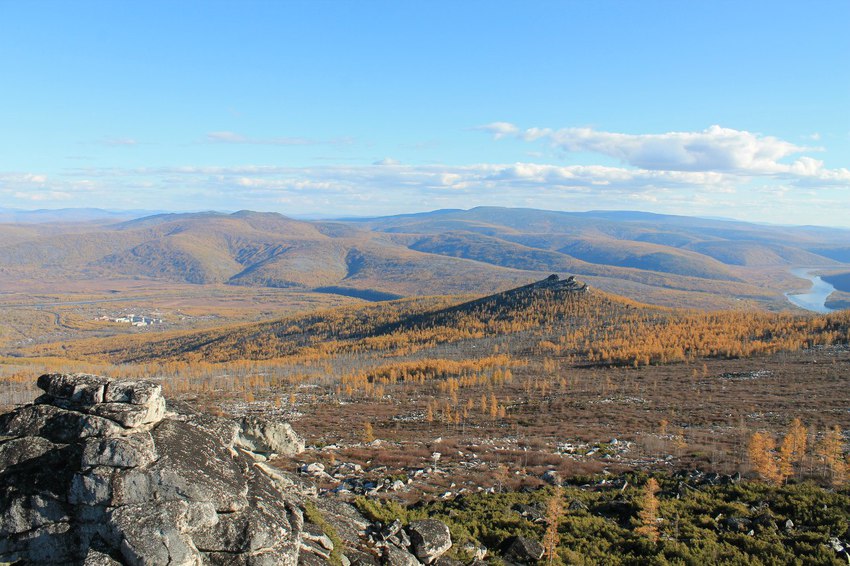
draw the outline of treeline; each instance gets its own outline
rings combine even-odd
[[[288,359],[294,363],[323,360],[342,355],[408,356],[442,345],[473,345],[500,337],[516,337],[512,355],[533,354],[568,357],[590,364],[639,366],[680,362],[707,357],[733,358],[846,343],[850,340],[850,310],[821,316],[726,311],[706,313],[647,306],[600,292],[579,293],[545,289],[533,289],[522,292],[509,292],[450,307],[448,298],[406,300],[363,307],[348,307],[266,323],[241,325],[222,329],[176,335],[166,339],[117,338],[33,348],[33,354],[126,363],[171,360],[214,363],[248,360]]]
[[[557,351],[575,351],[586,356],[589,361],[617,365],[644,365],[677,362],[709,357],[736,358],[838,344],[846,344],[850,338],[850,311],[843,311],[835,314],[814,317],[750,312],[691,313],[669,317],[661,320],[643,316],[611,321],[611,327],[601,336],[565,336]]]
[[[750,465],[753,471],[762,479],[772,484],[783,484],[793,477],[801,478],[810,476],[817,472],[835,488],[846,484],[850,467],[850,455],[844,455],[844,436],[840,427],[836,425],[826,431],[819,438],[816,432],[810,432],[803,424],[799,418],[795,418],[789,426],[779,443],[771,433],[762,431],[756,432],[751,436],[748,449]]]
[[[445,359],[433,359],[429,358],[412,361],[390,363],[353,375],[343,376],[342,383],[356,385],[365,382],[386,384],[405,383],[422,384],[431,380],[455,379],[466,386],[479,385],[488,382],[501,383],[506,373],[510,375],[510,369],[498,369],[487,374],[487,370],[495,368],[506,368],[513,362],[508,355],[497,355],[474,359],[457,361]]]

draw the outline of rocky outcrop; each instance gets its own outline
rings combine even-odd
[[[508,290],[493,296],[498,296],[507,299],[523,296],[527,294],[542,291],[574,293],[583,293],[588,291],[588,284],[576,280],[574,276],[570,276],[565,279],[561,279],[557,274],[553,274],[545,279],[523,286]],[[490,298],[490,297],[471,302],[474,304]]]
[[[303,524],[301,509],[293,494],[287,491],[285,475],[261,463],[270,454],[295,454],[304,444],[287,424],[248,419],[238,423],[186,411],[168,412],[159,384],[142,381],[116,381],[85,374],[47,374],[38,379],[38,386],[46,392],[33,403],[0,417],[0,563],[178,565],[211,564],[297,564]]]
[[[294,431],[288,422],[272,422],[266,419],[255,417],[244,417],[240,424],[240,429],[235,440],[236,446],[247,450],[254,454],[269,457],[273,455],[293,456],[305,450],[305,443]]]
[[[411,547],[416,557],[424,564],[431,564],[443,555],[452,545],[451,537],[448,526],[443,522],[432,519],[412,521],[407,528],[411,543]]]
[[[520,564],[534,564],[541,560],[545,552],[543,546],[535,540],[522,536],[514,536],[505,540],[502,544],[502,552],[505,558],[513,562]]]
[[[575,276],[570,276],[565,279],[560,279],[557,274],[553,274],[545,279],[527,286],[531,288],[545,288],[550,289],[583,292],[587,290],[587,284],[579,282],[575,279]]]
[[[146,381],[114,381],[88,374],[49,374],[39,377],[38,385],[45,393],[34,401],[0,417],[0,564],[71,564],[93,566],[138,565],[311,565],[320,564],[392,565],[453,564],[445,554],[453,543],[447,525],[431,519],[409,523],[372,524],[351,505],[334,497],[316,498],[316,486],[302,476],[331,478],[320,463],[305,465],[301,476],[275,468],[270,459],[276,455],[292,456],[304,450],[304,442],[287,423],[251,416],[236,421],[203,414],[179,403],[166,403],[158,384]],[[357,465],[340,465],[333,472],[363,472]]]
[[[433,519],[411,521],[405,528],[400,520],[396,520],[387,525],[380,525],[369,527],[369,538],[377,549],[381,549],[382,559],[383,564],[394,566],[400,564],[418,565],[423,564],[436,564],[453,544],[448,526],[441,521]]]

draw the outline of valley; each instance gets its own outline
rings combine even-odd
[[[744,466],[743,440],[757,426],[781,427],[792,406],[821,350],[829,364],[814,367],[840,372],[846,363],[846,312],[817,317],[790,310],[785,293],[802,288],[813,267],[794,267],[794,261],[820,261],[828,273],[840,271],[842,231],[783,228],[632,213],[560,213],[522,209],[483,208],[374,219],[304,222],[264,213],[161,215],[104,225],[23,225],[24,238],[1,246],[0,372],[5,374],[9,403],[24,402],[31,391],[24,383],[37,372],[63,368],[121,377],[140,373],[162,379],[165,390],[223,413],[275,411],[298,420],[315,444],[355,442],[365,420],[405,451],[422,435],[458,439],[479,433],[477,443],[496,437],[542,444],[541,461],[567,465],[553,455],[559,442],[595,445],[619,438],[632,445],[631,467],[661,466],[671,455],[679,465],[706,465],[727,471]],[[546,279],[553,268],[574,268],[580,290]],[[846,397],[829,378],[817,403],[846,403]],[[655,438],[661,421],[679,432],[679,448]],[[598,461],[577,459],[560,473],[600,470]],[[774,408],[762,407],[770,391],[781,391]],[[117,322],[135,316],[158,322],[146,325]],[[663,443],[655,461],[642,446]],[[539,419],[545,413],[562,431]],[[718,377],[753,375],[759,379]]]
[[[436,517],[449,526],[461,559],[473,544],[495,555],[508,534],[542,537],[536,517],[552,492],[572,501],[564,519],[574,539],[561,556],[589,564],[607,555],[635,564],[652,555],[705,557],[720,551],[741,560],[767,552],[784,557],[803,540],[789,530],[779,544],[768,529],[752,531],[765,549],[755,552],[717,512],[726,508],[749,521],[758,519],[761,507],[746,508],[740,501],[766,497],[777,515],[817,531],[814,544],[797,550],[830,561],[837,556],[825,542],[842,520],[819,522],[804,514],[810,497],[846,497],[844,460],[827,461],[822,450],[833,431],[850,431],[850,311],[810,312],[841,298],[843,263],[818,254],[819,268],[793,262],[813,261],[814,251],[791,251],[783,229],[736,225],[723,228],[775,243],[746,246],[696,244],[699,223],[666,218],[668,234],[648,234],[647,219],[565,219],[554,213],[479,209],[386,219],[305,223],[274,215],[181,215],[132,220],[118,227],[28,228],[29,242],[1,245],[0,344],[0,398],[7,411],[37,397],[36,377],[46,372],[83,372],[115,379],[145,378],[159,384],[174,407],[226,419],[267,419],[289,422],[305,440],[305,450],[272,458],[269,464],[315,486],[319,510],[349,502],[377,525]],[[664,543],[635,548],[641,493],[650,475],[663,485]],[[778,449],[766,451],[768,460],[784,467],[781,483],[754,458],[754,437],[779,444],[799,422],[809,446],[788,463]],[[702,550],[680,548],[679,528],[691,529],[707,546]],[[837,250],[841,237],[814,233],[809,249]],[[809,278],[825,283],[813,303],[806,287]],[[131,232],[127,239],[110,241],[106,256],[102,248],[113,230]],[[92,243],[88,250],[78,241],[65,250],[57,242],[75,237]],[[580,532],[588,520],[607,538]],[[607,237],[570,239],[589,230]],[[536,231],[521,231],[517,223],[529,220]],[[792,511],[783,506],[782,497],[796,498]],[[723,233],[714,220],[705,231]],[[697,504],[689,494],[709,493]],[[708,508],[720,519],[700,518]],[[842,490],[826,496],[829,485]]]
[[[710,309],[758,308],[777,311],[790,308],[784,294],[801,286],[789,269],[806,266],[839,271],[847,253],[847,231],[819,228],[781,227],[660,215],[598,211],[578,213],[484,207],[371,219],[299,221],[278,214],[257,212],[165,214],[112,223],[101,221],[59,223],[0,224],[0,293],[39,289],[54,293],[71,292],[76,288],[109,290],[110,286],[131,286],[133,281],[155,288],[165,285],[225,285],[239,289],[271,288],[308,293],[334,294],[369,300],[500,291],[554,273],[577,274],[594,287],[651,304]]]
[[[0,2],[0,62],[4,86],[0,125],[0,566],[841,566],[850,564],[850,76],[850,0],[810,2],[402,2],[394,1],[33,2]]]
[[[845,376],[850,361],[848,312],[817,316],[732,311],[705,313],[644,305],[553,276],[528,286],[471,300],[458,297],[427,297],[372,304],[361,302],[343,306],[306,307],[278,319],[223,324],[221,320],[184,323],[199,328],[149,327],[134,332],[123,325],[111,335],[25,344],[1,359],[8,399],[22,399],[32,375],[55,368],[122,377],[142,374],[160,379],[169,395],[223,414],[275,414],[296,424],[314,448],[316,461],[347,459],[364,466],[391,465],[397,474],[426,465],[432,451],[447,455],[442,464],[456,462],[447,478],[476,482],[503,463],[536,486],[547,468],[564,475],[640,469],[704,468],[727,473],[747,467],[746,442],[755,429],[779,433],[796,416],[816,430],[850,426]],[[382,442],[377,453],[360,444],[367,425]],[[477,453],[475,467],[451,454]],[[565,453],[563,445],[582,447]]]

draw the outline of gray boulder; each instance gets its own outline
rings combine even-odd
[[[542,559],[546,549],[536,540],[521,536],[514,536],[504,541],[502,545],[502,554],[509,560],[521,564],[533,564]]]
[[[160,385],[152,382],[144,381],[110,381],[107,386],[104,392],[104,402],[109,403],[121,403],[146,406],[151,407],[159,404],[163,399]]]
[[[268,419],[256,417],[244,417],[241,422],[234,445],[250,452],[265,455],[276,454],[286,456],[293,456],[305,450],[305,442],[292,428],[289,423],[274,421]]]
[[[519,513],[522,517],[531,522],[536,523],[545,523],[545,510],[540,507],[535,505],[516,504],[511,508]]]
[[[61,449],[64,445],[54,443],[46,439],[35,436],[8,439],[4,441],[0,440],[0,470],[4,470],[40,456],[48,452]]]
[[[466,542],[461,549],[461,552],[465,555],[475,560],[484,560],[488,553],[488,550],[485,546],[476,544],[472,542]]]
[[[382,563],[389,566],[421,566],[420,561],[412,554],[405,549],[400,548],[391,544],[389,544],[383,547]]]
[[[158,384],[141,381],[119,382],[84,374],[44,374],[37,383],[46,392],[35,402],[0,417],[0,563],[77,564],[101,565],[212,564],[295,565],[298,560],[303,522],[297,494],[286,491],[286,473],[264,467],[231,446],[242,427],[231,421],[198,414],[186,408],[165,417],[165,402]],[[297,446],[297,435],[283,422],[265,426],[254,424],[250,434],[266,443],[255,447],[283,453],[286,446]]]
[[[157,459],[157,453],[153,438],[147,431],[125,437],[95,438],[87,440],[83,452],[81,463],[82,467],[107,466],[119,468],[132,468],[145,466]]]
[[[84,559],[83,566],[122,566],[121,563],[104,553],[90,548]]]
[[[112,503],[112,485],[114,469],[109,467],[96,467],[82,470],[74,475],[67,498],[71,505],[106,506]]]
[[[121,555],[125,562],[132,566],[171,564],[183,566],[198,565],[202,560],[201,553],[195,546],[187,530],[187,516],[189,512],[189,504],[184,501],[172,501],[154,504],[126,505],[117,508],[110,513],[108,519],[112,528],[111,539],[119,544]]]
[[[3,435],[11,437],[23,437],[38,436],[59,443],[70,443],[83,438],[93,437],[116,436],[124,434],[125,430],[121,425],[111,420],[97,416],[46,404],[37,404],[23,407],[13,412],[0,417],[0,429]]]
[[[6,500],[6,504],[0,517],[0,538],[12,537],[30,530],[61,522],[69,521],[69,512],[64,503],[50,496],[37,494],[31,495],[17,494]]]
[[[161,386],[154,383],[139,381],[121,382],[87,374],[45,374],[38,378],[37,385],[46,393],[35,401],[39,404],[45,404],[95,415],[114,421],[126,428],[154,424],[163,418],[165,410],[165,400],[161,392]]]
[[[39,377],[36,384],[50,396],[57,400],[64,402],[63,405],[82,407],[88,407],[104,402],[104,394],[106,386],[109,380],[99,376],[79,373],[75,374],[46,374]]]
[[[722,520],[722,525],[727,529],[734,532],[746,532],[750,530],[752,524],[752,520],[742,517],[733,516],[731,517],[727,517]]]
[[[542,476],[542,480],[554,486],[559,486],[563,485],[563,478],[559,472],[555,470],[547,470]]]
[[[383,526],[375,535],[379,540],[388,540],[395,535],[402,529],[403,525],[400,519],[395,519],[392,523]]]
[[[160,399],[150,406],[126,404],[124,403],[105,403],[92,407],[91,413],[112,420],[127,428],[132,428],[155,423],[163,418],[165,410],[165,404],[164,399]]]
[[[412,551],[423,564],[432,564],[452,546],[451,536],[448,526],[439,520],[431,519],[412,521],[407,528],[407,532],[410,538]]]

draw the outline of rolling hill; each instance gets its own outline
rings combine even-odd
[[[780,313],[721,311],[711,313],[646,305],[587,287],[583,281],[554,275],[527,285],[471,299],[453,296],[415,298],[323,310],[257,323],[231,325],[205,330],[148,335],[126,336],[35,346],[21,350],[24,355],[102,360],[111,363],[181,362],[186,363],[222,363],[249,360],[275,360],[310,366],[326,360],[349,366],[363,366],[398,358],[416,358],[428,355],[464,359],[499,353],[518,355],[540,352],[576,357],[592,364],[643,365],[686,361],[700,357],[732,358],[779,351],[791,351],[820,344],[847,343],[850,330],[850,311],[818,317]]]
[[[784,308],[791,266],[840,267],[850,240],[850,231],[817,228],[768,226],[738,222],[630,212],[593,211],[582,213],[484,207],[467,210],[446,210],[381,218],[317,221],[296,220],[276,213],[251,212],[223,213],[160,214],[109,224],[102,217],[88,224],[0,224],[0,282],[47,281],[130,279],[174,282],[195,285],[222,284],[238,286],[284,288],[383,299],[407,296],[493,292],[532,281],[553,272],[579,274],[596,287],[660,305],[732,308],[742,304]]]

